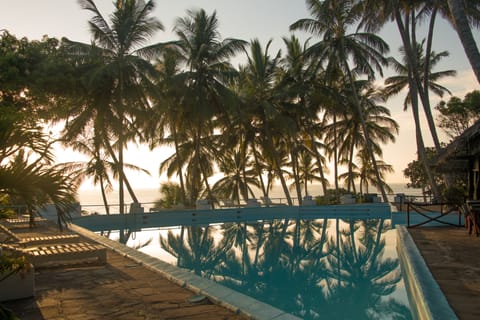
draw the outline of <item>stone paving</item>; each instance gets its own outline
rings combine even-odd
[[[463,320],[480,319],[480,237],[469,236],[464,228],[446,227],[422,227],[418,228],[411,228],[407,230],[411,235],[431,272],[447,299],[452,308],[459,318]]]
[[[107,255],[107,264],[99,265],[90,264],[44,268],[35,270],[35,297],[2,303],[11,310],[22,320],[61,319],[83,320],[110,319],[128,320],[147,319],[248,319],[245,315],[239,314],[222,306],[214,304],[207,299],[196,302],[189,302],[196,294],[164,278],[157,273],[109,249]],[[34,231],[25,230],[24,235],[43,233],[51,233],[50,229],[41,228]]]
[[[136,319],[246,319],[245,316],[235,314],[233,311],[211,303],[207,300],[197,303],[187,302],[195,294],[170,282],[152,271],[147,269],[116,253],[109,251],[107,258],[108,263],[104,265],[88,265],[69,267],[46,268],[35,271],[36,295],[34,299],[26,299],[5,303],[7,307],[11,309],[23,320],[44,319],[123,319],[127,320]]]

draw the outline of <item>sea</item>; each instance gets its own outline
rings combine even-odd
[[[78,195],[78,200],[83,210],[87,213],[91,214],[93,213],[104,214],[105,210],[101,194],[100,189],[80,189]],[[138,200],[146,212],[153,207],[155,202],[159,200],[162,196],[160,192],[160,188],[135,188],[135,194]],[[421,197],[422,193],[420,189],[407,188],[407,183],[392,183],[388,185],[393,189],[393,193],[388,195],[390,201],[393,201],[395,196],[398,194],[403,194],[409,197]],[[108,201],[111,213],[115,213],[119,212],[119,194],[117,190],[107,193],[107,201]],[[275,202],[286,202],[284,194],[281,185],[275,185],[270,192],[270,199]],[[312,184],[309,188],[309,194],[315,197],[323,194],[321,184]],[[125,191],[125,212],[129,211],[130,204],[133,202],[127,191]],[[261,197],[261,195],[258,191],[257,199]],[[290,191],[293,198],[294,196],[294,192]],[[370,194],[377,192],[370,190]]]

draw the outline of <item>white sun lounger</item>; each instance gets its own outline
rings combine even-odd
[[[17,246],[2,244],[3,249],[10,251],[18,255],[22,255],[37,268],[58,265],[81,263],[87,263],[96,262],[100,264],[106,263],[106,247],[96,244],[84,242],[80,242],[78,243],[69,243],[23,248]]]
[[[21,217],[23,218],[10,218],[3,220],[2,221],[2,222],[6,227],[11,228],[28,228],[30,225],[30,218],[26,217],[25,218]],[[35,217],[33,221],[34,225],[41,224],[47,223],[47,219],[40,217]]]
[[[8,229],[8,228],[0,224],[0,232],[3,232],[7,237],[7,241],[12,240],[17,244],[23,246],[28,246],[44,244],[52,244],[60,242],[80,242],[80,237],[76,234],[59,234],[42,236],[28,237],[22,237]]]

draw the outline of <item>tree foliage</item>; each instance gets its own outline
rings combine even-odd
[[[437,118],[439,127],[443,129],[446,134],[452,139],[458,136],[480,119],[480,90],[475,90],[466,94],[463,100],[454,96],[450,98],[447,102],[442,101],[435,107],[440,113]]]
[[[429,180],[425,171],[425,167],[421,160],[417,159],[410,162],[404,170],[404,176],[410,180],[407,184],[407,188],[412,188],[421,189],[424,195],[431,195],[431,189],[430,185]],[[426,148],[428,160],[430,164],[435,157],[436,152],[434,148]],[[444,183],[442,175],[433,171],[436,182],[438,186],[443,185]]]
[[[7,200],[9,205],[24,205],[31,214],[38,208],[51,203],[55,204],[58,214],[60,226],[67,221],[69,211],[75,200],[74,196],[78,185],[76,180],[69,176],[68,168],[55,162],[52,145],[56,142],[44,130],[42,124],[46,114],[46,105],[51,96],[51,75],[56,74],[58,70],[53,58],[57,53],[58,41],[45,37],[40,41],[29,41],[25,38],[19,39],[5,31],[0,38],[0,194]]]

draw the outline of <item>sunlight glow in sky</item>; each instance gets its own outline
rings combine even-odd
[[[211,13],[216,10],[220,25],[220,32],[223,38],[233,37],[249,41],[257,37],[264,46],[270,38],[274,40],[271,49],[271,56],[283,46],[282,37],[289,35],[289,25],[301,18],[310,17],[303,0],[241,0],[177,0],[173,1],[157,0],[155,14],[164,25],[165,31],[158,34],[151,42],[162,42],[176,39],[172,29],[176,18],[186,16],[186,10],[202,8]],[[91,42],[87,23],[90,17],[89,12],[82,10],[76,0],[0,0],[0,30],[5,29],[18,37],[26,37],[31,40],[40,39],[44,35],[57,38],[66,37],[74,41]],[[434,47],[437,52],[446,50],[450,52],[450,57],[444,59],[438,66],[436,70],[456,69],[458,73],[457,77],[447,79],[441,83],[451,90],[454,95],[463,98],[466,93],[479,88],[456,33],[448,23],[437,17],[437,30],[434,40]],[[395,173],[390,175],[386,180],[391,183],[406,182],[402,171],[416,156],[416,148],[413,118],[410,111],[403,112],[403,95],[390,99],[385,105],[390,108],[393,117],[400,125],[400,133],[395,143],[384,146],[384,161],[394,167]],[[125,160],[151,171],[151,178],[144,174],[128,173],[134,187],[153,188],[159,187],[158,169],[159,163],[169,155],[163,150],[150,151],[145,147],[131,147]],[[394,25],[389,25],[381,32],[381,36],[389,43],[392,55],[397,57],[400,40]],[[112,0],[96,0],[97,5],[106,18],[113,8]],[[58,156],[58,162],[78,160],[78,156],[67,151]],[[427,147],[433,143],[426,133],[424,137]],[[432,106],[436,105],[440,99],[432,96]],[[307,39],[311,35],[296,33],[302,39]],[[439,130],[443,142],[448,142],[447,137]],[[478,29],[475,33],[478,45],[480,43]],[[386,76],[392,75],[392,71],[384,70]],[[314,43],[319,38],[312,38],[309,43]],[[419,40],[425,36],[420,33]],[[240,56],[238,62],[243,61]]]

